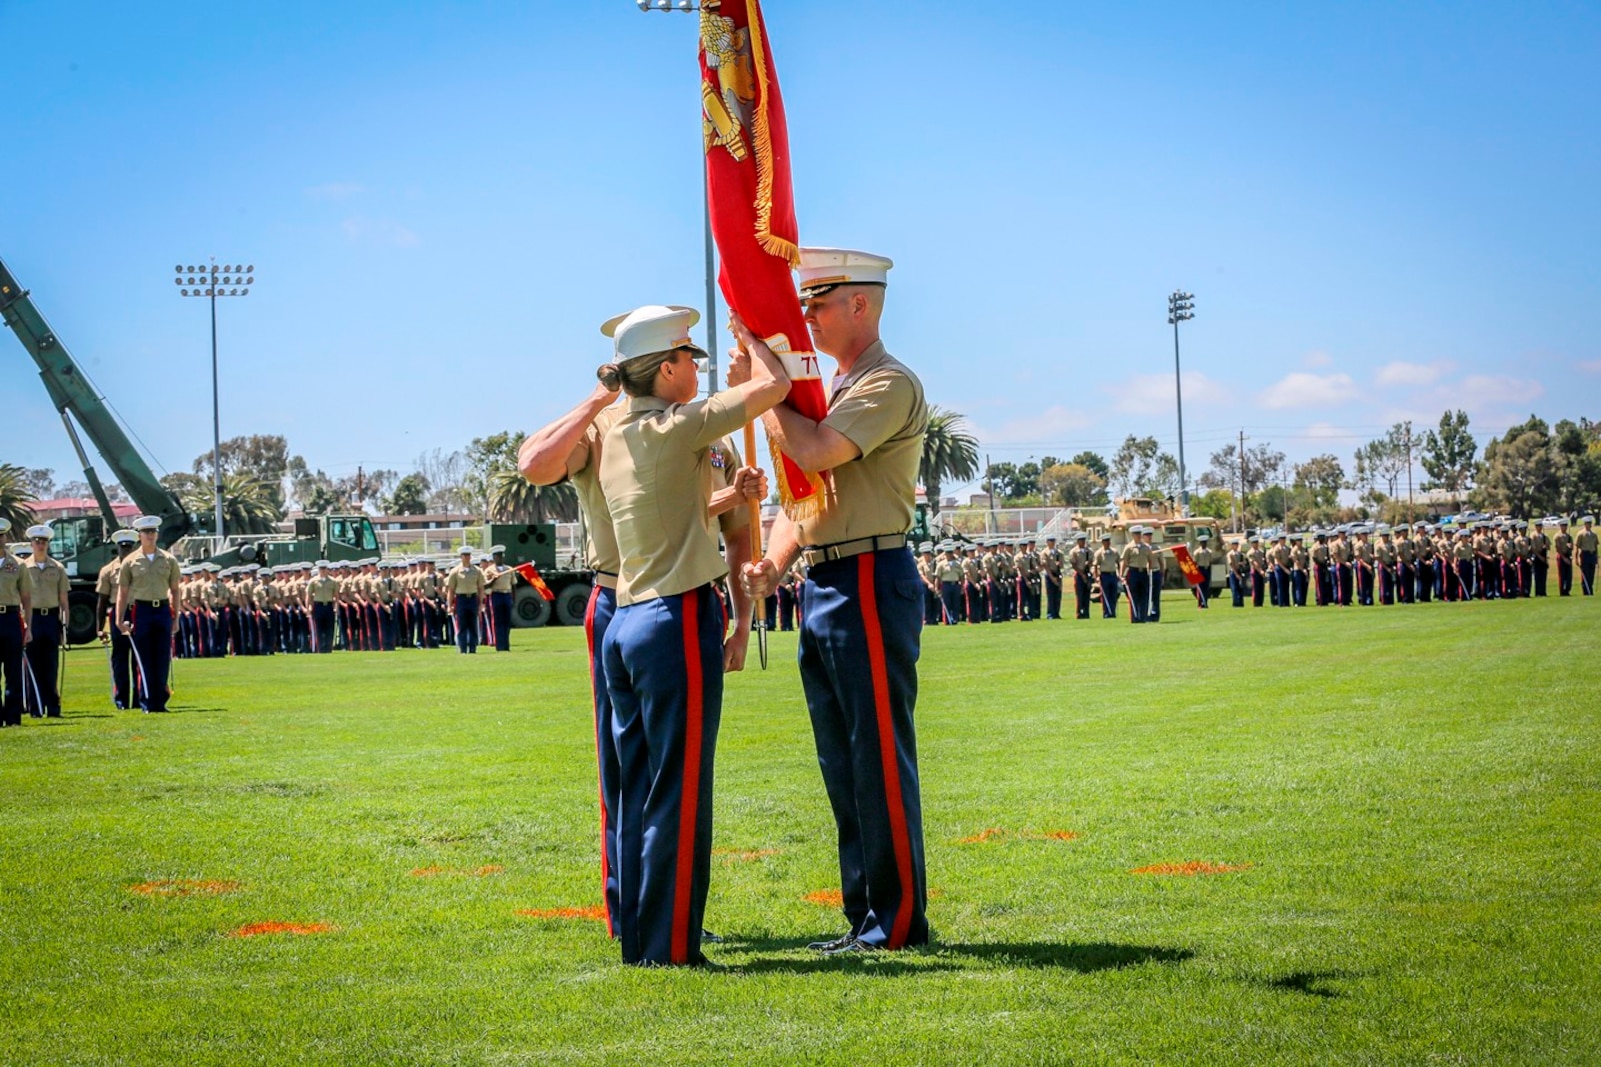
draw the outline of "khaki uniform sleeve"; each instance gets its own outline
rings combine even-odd
[[[723,391],[704,400],[677,406],[670,415],[671,437],[684,437],[689,448],[707,447],[742,426],[746,421],[744,400],[735,391]]]
[[[821,424],[847,437],[865,457],[882,445],[905,431],[918,405],[917,392],[905,376],[891,369],[871,373],[853,385],[830,411]]]

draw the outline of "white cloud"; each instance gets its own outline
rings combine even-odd
[[[1394,361],[1380,368],[1376,375],[1376,384],[1382,387],[1425,387],[1435,384],[1447,373],[1454,369],[1454,365],[1446,361],[1437,361],[1427,365],[1400,361]]]
[[[416,234],[407,228],[390,220],[375,220],[353,215],[341,222],[341,229],[352,242],[377,244],[392,247],[416,247],[420,242]]]
[[[1601,360],[1590,360],[1588,361],[1580,361],[1577,366],[1581,371],[1593,374],[1601,374]]]
[[[1302,361],[1304,366],[1310,369],[1326,367],[1332,364],[1333,360],[1327,353],[1320,351],[1312,351],[1304,355]]]
[[[1114,398],[1114,406],[1118,412],[1133,414],[1160,414],[1173,411],[1176,405],[1175,382],[1172,376],[1161,374],[1143,374],[1134,376],[1126,382],[1104,386],[1104,390]],[[1200,372],[1185,372],[1182,376],[1183,395],[1186,403],[1199,405],[1227,403],[1231,398],[1228,390],[1221,384],[1210,379]]]
[[[347,182],[331,182],[309,188],[305,191],[307,196],[314,200],[345,200],[365,192],[365,188],[359,184]]]
[[[1344,373],[1318,375],[1305,372],[1294,372],[1257,394],[1257,403],[1262,407],[1275,410],[1295,408],[1339,405],[1358,398],[1361,392],[1352,378]]]
[[[980,441],[987,445],[1018,444],[1048,444],[1062,441],[1065,434],[1085,429],[1094,424],[1094,418],[1088,413],[1060,405],[1052,405],[1040,413],[1010,418],[993,431],[974,424],[973,431]]]
[[[1479,375],[1468,375],[1461,382],[1444,385],[1434,392],[1437,404],[1445,408],[1461,408],[1471,412],[1504,408],[1509,405],[1514,407],[1533,402],[1544,394],[1544,387],[1539,381],[1503,375]]]

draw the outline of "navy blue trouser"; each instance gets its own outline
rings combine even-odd
[[[60,695],[57,689],[57,674],[60,662],[62,624],[59,608],[48,612],[33,611],[32,624],[26,655],[32,675],[32,685],[29,692],[34,694],[40,705],[33,707],[34,716],[45,715],[59,716],[61,710]]]
[[[1148,601],[1147,622],[1156,622],[1160,621],[1161,601],[1161,593],[1164,582],[1164,572],[1159,569],[1148,571]]]
[[[1585,596],[1590,596],[1594,594],[1595,578],[1597,567],[1597,553],[1592,551],[1579,551],[1579,567],[1581,582],[1581,593]]]
[[[1147,603],[1150,590],[1148,575],[1144,570],[1130,569],[1127,573],[1125,580],[1127,584],[1131,611],[1131,622],[1136,623],[1143,623],[1147,621]]]
[[[942,581],[940,594],[944,612],[944,622],[953,625],[964,620],[964,606],[962,600],[962,590],[961,583],[954,581]]]
[[[135,653],[135,666],[139,673],[136,695],[140,706],[148,712],[166,711],[168,696],[168,684],[172,651],[172,610],[170,606],[152,607],[149,603],[136,603],[129,608],[132,624],[132,643]]]
[[[4,676],[4,691],[3,702],[0,706],[0,725],[20,725],[22,719],[24,686],[23,667],[22,615],[20,606],[8,605],[0,613],[0,670]]]
[[[120,627],[110,627],[109,665],[111,677],[113,705],[119,709],[126,709],[135,705],[131,693],[131,665],[132,657],[129,637],[121,632]]]
[[[700,941],[711,868],[713,766],[723,695],[722,646],[725,625],[720,598],[712,584],[688,592],[619,607],[606,630],[602,650],[620,784],[616,817],[618,844],[618,910],[616,916],[623,961],[628,963],[689,964],[701,962]]]
[[[609,932],[613,938],[618,937],[619,898],[617,813],[621,786],[619,762],[613,735],[613,716],[602,651],[607,633],[616,611],[616,591],[597,584],[593,586],[585,617],[586,642],[589,656],[597,756],[602,854],[601,863],[603,890]]]
[[[312,606],[312,636],[315,653],[332,653],[334,644],[334,621],[335,613],[334,604],[330,602],[314,602]]]
[[[1110,619],[1116,618],[1120,584],[1119,578],[1115,573],[1101,572],[1100,577],[1101,599],[1103,618]]]
[[[1073,579],[1075,595],[1075,619],[1089,619],[1090,596],[1091,588],[1090,584],[1091,580],[1088,574],[1075,572]]]
[[[477,595],[458,595],[454,597],[455,640],[458,652],[462,654],[476,653],[478,642],[478,629],[479,599]]]
[[[804,619],[799,640],[798,659],[825,787],[836,822],[844,910],[852,933],[866,944],[893,949],[927,943],[925,862],[914,719],[922,621],[919,578],[909,550],[896,548],[812,566],[803,590]]]
[[[510,591],[502,592],[496,591],[490,593],[490,603],[496,650],[503,652],[510,651],[511,610],[513,595]]]

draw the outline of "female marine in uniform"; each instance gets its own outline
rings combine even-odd
[[[785,398],[790,383],[775,358],[763,351],[749,381],[698,402],[697,352],[688,332],[699,316],[688,308],[647,306],[608,322],[602,331],[614,337],[617,361],[599,368],[602,384],[621,387],[630,397],[627,408],[603,439],[599,477],[619,551],[616,612],[601,650],[612,711],[620,784],[618,811],[618,930],[624,961],[643,964],[692,964],[704,962],[699,948],[710,869],[713,757],[720,718],[723,668],[743,665],[743,648],[724,648],[725,622],[715,584],[728,574],[708,511],[714,476],[711,445]],[[736,588],[735,612],[741,619],[749,613],[744,590]],[[740,629],[733,641],[748,641],[748,629]]]

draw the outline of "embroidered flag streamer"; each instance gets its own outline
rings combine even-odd
[[[548,601],[554,600],[554,595],[537,570],[533,562],[525,562],[515,567],[516,572],[526,580],[538,591],[542,598]]]
[[[786,122],[776,74],[758,0],[704,0],[701,9],[701,54],[703,125],[712,230],[721,261],[718,283],[729,305],[783,362],[793,384],[787,402],[801,414],[818,422],[827,416],[827,400],[792,274],[799,261],[798,230],[793,201]],[[791,517],[804,518],[817,511],[823,480],[775,450],[775,472],[782,505]]]

